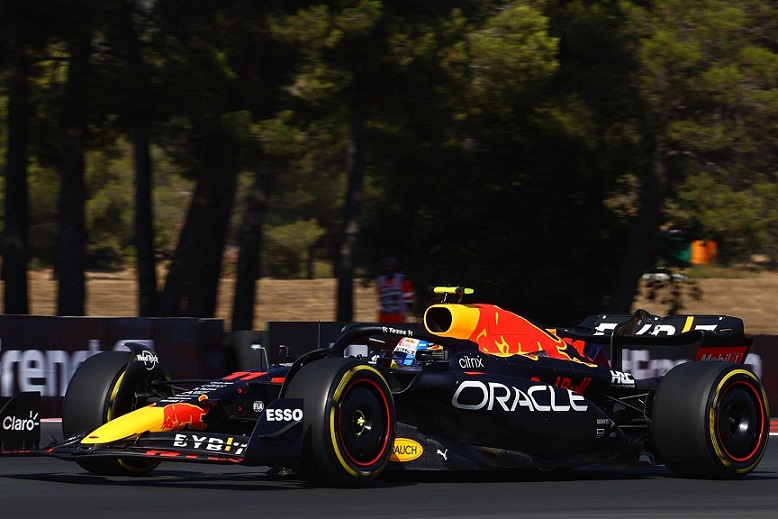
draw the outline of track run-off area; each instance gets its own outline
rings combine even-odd
[[[349,518],[504,518],[527,517],[552,518],[722,518],[726,517],[771,518],[778,516],[778,439],[775,424],[766,455],[755,471],[739,480],[723,481],[676,478],[665,467],[592,467],[573,471],[553,472],[388,475],[359,489],[314,488],[290,476],[279,476],[267,467],[250,467],[166,462],[149,475],[138,477],[102,477],[85,472],[78,464],[47,457],[0,458],[1,518],[90,518],[113,519],[139,517],[182,519],[231,517],[344,519]],[[59,422],[47,421],[44,425],[44,438],[58,435]]]

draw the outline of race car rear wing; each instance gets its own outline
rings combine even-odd
[[[575,327],[575,331],[583,331],[597,335],[606,335],[623,325],[628,325],[629,329],[626,333],[630,335],[647,335],[658,336],[677,335],[691,331],[703,331],[714,332],[721,335],[744,336],[744,324],[740,318],[724,315],[674,315],[663,317],[653,315],[644,310],[638,310],[631,315],[607,314],[590,315]]]
[[[740,318],[724,315],[675,315],[664,317],[653,315],[644,310],[638,310],[631,315],[615,315],[601,314],[589,316],[573,328],[556,330],[561,336],[593,343],[610,345],[610,366],[616,370],[621,370],[623,346],[680,345],[689,345],[697,347],[693,360],[700,361],[720,360],[743,364],[754,339],[745,336],[743,322]]]

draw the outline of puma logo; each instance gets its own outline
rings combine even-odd
[[[443,457],[444,461],[446,461],[448,460],[447,455],[448,449],[444,450],[446,451],[442,451],[439,449],[437,449],[437,454],[441,455]]]

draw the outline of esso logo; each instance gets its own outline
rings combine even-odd
[[[265,413],[267,421],[280,422],[299,422],[303,420],[303,409],[290,409],[267,409]]]

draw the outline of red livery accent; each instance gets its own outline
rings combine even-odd
[[[695,356],[695,361],[725,361],[740,364],[744,364],[748,350],[748,346],[703,346],[698,349]]]
[[[265,371],[263,372],[258,372],[252,373],[240,378],[240,380],[245,381],[246,381],[261,377],[266,375],[268,373]]]
[[[203,430],[207,428],[203,418],[207,414],[207,410],[196,405],[184,403],[167,404],[163,409],[164,414],[164,418],[162,426],[162,430],[180,430],[184,428]]]
[[[149,456],[168,457],[180,457],[180,454],[175,452],[170,451],[152,450],[148,450],[145,454]]]
[[[223,380],[232,380],[239,379],[247,375],[251,375],[253,373],[251,372],[243,371],[239,371],[223,377]]]

